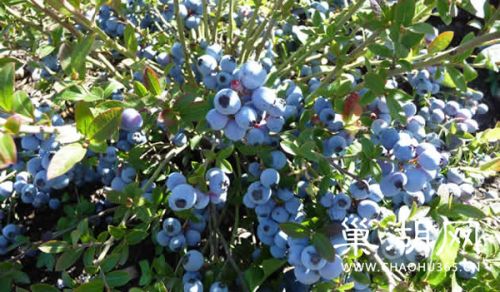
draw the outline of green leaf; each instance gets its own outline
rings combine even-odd
[[[431,25],[427,23],[418,23],[414,24],[408,28],[411,31],[422,34],[427,34],[431,35],[434,34],[435,30],[435,28]]]
[[[75,45],[72,52],[70,61],[72,72],[78,73],[78,79],[84,79],[86,70],[86,60],[87,56],[90,52],[95,39],[95,35],[91,35],[86,37]]]
[[[472,81],[478,77],[478,73],[477,72],[472,66],[465,62],[464,61],[463,68],[463,75],[466,82]]]
[[[280,144],[281,148],[287,153],[293,155],[297,155],[299,148],[295,143],[295,142],[288,140],[283,140]]]
[[[111,138],[113,134],[117,132],[120,126],[121,122],[121,114],[123,110],[122,108],[112,108],[98,115],[93,121],[89,127],[88,132],[88,136],[91,140],[100,141],[104,141]]]
[[[141,83],[137,81],[134,81],[133,84],[134,88],[134,92],[140,97],[144,97],[148,95],[148,91],[146,87]]]
[[[231,164],[228,160],[224,159],[217,159],[216,162],[217,167],[221,168],[224,172],[229,174],[233,172],[233,169]]]
[[[291,222],[286,222],[288,223],[284,223],[280,224],[280,229],[288,235],[294,237],[302,238],[309,237],[310,233],[310,231],[303,226],[297,223]]]
[[[148,285],[151,282],[152,278],[152,274],[150,266],[148,261],[146,260],[141,260],[139,263],[139,264],[141,271],[141,276],[139,281],[139,285],[142,286]]]
[[[375,94],[380,95],[384,93],[385,85],[385,79],[380,75],[374,72],[370,72],[365,75],[365,81],[366,87],[375,93]]]
[[[392,56],[393,55],[393,51],[386,46],[380,44],[376,44],[376,43],[368,46],[369,50],[375,54],[379,56],[388,58]]]
[[[0,68],[0,109],[1,109],[7,112],[11,111],[13,103],[14,91],[14,85],[15,81],[14,77],[15,69],[15,63],[8,63]]]
[[[17,156],[16,145],[13,138],[10,134],[2,133],[0,131],[0,169],[2,169],[10,165],[14,164],[17,160]]]
[[[255,292],[264,281],[272,274],[282,267],[286,262],[285,260],[273,259],[267,259],[263,261],[261,266],[253,266],[248,269],[244,272],[244,278],[248,285],[250,291]]]
[[[146,238],[148,234],[146,231],[137,229],[133,229],[125,235],[125,239],[129,245],[134,245],[140,242],[145,238]]]
[[[83,248],[79,248],[75,249],[71,249],[64,252],[58,259],[55,266],[55,270],[58,271],[63,271],[67,269],[73,265],[80,257],[82,254],[84,250]]]
[[[446,25],[449,25],[451,23],[452,19],[452,18],[450,15],[450,2],[447,0],[437,0],[437,9],[440,17]]]
[[[438,213],[439,213],[451,218],[460,218],[461,215],[467,218],[482,219],[486,217],[485,213],[479,209],[473,206],[459,203],[452,202],[451,205],[447,204],[441,205],[438,209]]]
[[[102,271],[106,273],[115,268],[118,263],[120,259],[120,254],[118,253],[112,253],[112,254],[106,257],[101,263],[100,267]]]
[[[234,144],[232,144],[227,147],[223,148],[222,150],[217,153],[217,159],[228,159],[226,158],[230,157],[234,150]]]
[[[411,24],[413,17],[415,13],[415,0],[401,0],[396,4],[394,16],[395,16],[395,22],[404,26],[408,26]]]
[[[151,68],[147,67],[144,71],[144,84],[145,86],[148,90],[150,92],[155,96],[159,96],[163,91],[159,80],[156,74]]]
[[[35,117],[34,116],[34,107],[30,98],[25,91],[18,91],[14,93],[13,104],[13,111],[18,114],[31,118]]]
[[[83,284],[78,287],[74,289],[74,292],[102,292],[104,289],[104,284],[103,280],[99,279],[95,279],[87,283]]]
[[[428,49],[429,53],[436,53],[441,51],[447,48],[451,42],[454,36],[454,32],[452,31],[445,31],[437,36],[429,45]]]
[[[47,172],[47,179],[50,180],[54,178],[58,177],[64,174],[69,171],[72,167],[83,159],[87,153],[87,149],[83,147],[83,145],[79,143],[74,143],[62,147],[62,148],[55,153],[50,162]]]
[[[135,54],[137,50],[138,44],[135,34],[134,28],[129,24],[127,24],[124,31],[124,42],[125,46],[128,50],[134,54]]]
[[[68,242],[62,241],[51,240],[46,242],[42,244],[38,247],[39,250],[45,253],[60,253],[66,250],[69,246]]]
[[[426,280],[430,285],[436,286],[443,282],[446,277],[446,272],[452,267],[454,263],[460,247],[460,242],[455,237],[455,229],[452,225],[448,225],[442,228],[435,243],[430,259],[432,263],[440,263],[443,269],[430,269],[427,271]]]
[[[312,243],[318,252],[321,257],[331,262],[335,261],[335,250],[332,244],[328,238],[324,234],[320,233],[315,233],[312,238]]]
[[[124,270],[120,270],[118,271],[114,271],[107,274],[106,275],[106,280],[107,284],[111,287],[119,287],[124,285],[128,283],[132,278],[129,272],[128,272]]]
[[[447,66],[446,69],[448,75],[451,79],[456,88],[461,89],[459,90],[466,91],[467,89],[467,85],[464,77],[460,71],[454,67],[450,66]]]
[[[37,283],[39,284],[34,284],[30,286],[30,290],[33,292],[59,292],[59,289],[58,289],[51,285],[43,283]]]
[[[4,128],[10,133],[14,135],[17,135],[19,132],[21,125],[21,120],[19,116],[15,115],[11,116],[5,121]]]
[[[94,117],[89,107],[88,103],[84,102],[78,102],[75,107],[75,113],[76,127],[78,131],[84,135],[88,134],[89,128],[90,126],[94,118]]]

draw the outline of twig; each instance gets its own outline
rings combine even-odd
[[[225,239],[217,224],[213,226],[217,234],[220,239],[228,260],[229,262],[237,273],[239,278],[242,285],[243,291],[248,292],[249,292],[249,290],[244,279],[243,278],[242,273],[237,264],[232,256],[232,254],[228,243]],[[211,208],[212,208],[210,213],[214,222],[217,222],[216,213],[213,208],[215,207],[212,204]]]
[[[384,274],[388,281],[389,287],[389,291],[394,291],[395,287],[397,286],[397,282],[401,281],[388,267],[385,262],[381,259],[377,252],[377,249],[372,245],[365,240],[363,240],[363,245],[366,249],[370,251],[370,255],[377,263]]]

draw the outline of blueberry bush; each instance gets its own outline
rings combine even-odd
[[[0,291],[380,291],[494,291],[500,288],[500,199],[498,195],[500,161],[498,83],[500,28],[498,1],[396,0],[126,0],[2,0],[0,8]]]

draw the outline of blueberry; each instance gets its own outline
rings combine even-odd
[[[184,283],[183,287],[183,291],[186,292],[203,292],[203,283],[199,280],[191,279]]]
[[[372,219],[376,218],[379,214],[380,213],[380,209],[379,205],[375,202],[371,200],[364,200],[360,201],[357,207],[357,212],[360,217],[368,219]]]
[[[359,200],[366,199],[369,195],[369,186],[367,182],[365,181],[357,181],[355,182],[354,182],[350,185],[349,190],[353,198]]]
[[[29,135],[21,138],[21,147],[25,150],[30,151],[34,151],[39,149],[40,145],[40,140],[39,140],[33,135]]]
[[[252,96],[252,101],[255,107],[260,110],[263,111],[269,111],[272,107],[276,100],[277,99],[275,91],[269,88],[265,87],[260,87],[253,91]]]
[[[125,189],[126,184],[120,177],[116,177],[112,179],[111,183],[111,187],[113,190],[121,192],[122,191]]]
[[[271,213],[271,218],[277,222],[279,223],[283,223],[287,222],[289,218],[289,214],[285,208],[280,206],[275,208],[274,208],[272,212]]]
[[[186,245],[186,240],[184,235],[182,234],[178,234],[170,239],[168,246],[169,249],[174,252],[178,252],[183,249]]]
[[[263,66],[257,62],[250,61],[242,65],[239,71],[239,79],[244,87],[251,90],[254,90],[263,85],[266,79],[267,73]]]
[[[241,101],[237,93],[231,89],[222,89],[215,95],[214,100],[214,105],[216,110],[220,113],[226,115],[231,115],[236,114],[241,107]]]
[[[283,117],[272,117],[272,116],[268,118],[267,121],[266,125],[270,132],[275,133],[279,133],[282,129],[285,123],[285,121]]]
[[[345,194],[341,193],[340,193],[333,197],[332,206],[333,206],[337,208],[346,210],[350,208],[352,202],[350,197]]]
[[[258,162],[253,162],[248,165],[248,171],[252,176],[259,177],[261,172],[260,165]]]
[[[228,118],[227,116],[220,113],[215,109],[211,109],[206,115],[206,119],[209,125],[212,129],[217,131],[221,130],[225,127],[228,122]]]
[[[23,202],[24,203],[28,204],[32,204],[35,198],[37,191],[36,187],[35,186],[31,184],[28,184],[24,186],[21,193],[21,199]]]
[[[170,63],[170,57],[167,52],[162,52],[158,54],[155,57],[156,62],[157,62],[160,66],[165,67]]]
[[[319,271],[309,269],[303,266],[296,266],[294,269],[294,274],[297,280],[298,281],[303,284],[308,285],[314,284],[320,280],[320,276],[318,272]]]
[[[271,187],[278,184],[280,180],[280,176],[278,171],[272,168],[268,168],[263,171],[260,176],[260,180],[263,186],[267,187]]]
[[[186,184],[187,181],[185,176],[182,173],[178,172],[172,172],[168,177],[166,183],[167,189],[172,190],[177,186],[181,184]]]
[[[287,159],[285,154],[281,151],[277,150],[271,152],[271,167],[275,169],[281,169],[285,167],[287,163]]]
[[[257,204],[258,205],[266,203],[270,198],[272,193],[270,189],[264,186],[261,183],[257,182],[253,182],[248,188],[247,192],[249,195],[249,199],[253,204]]]
[[[129,166],[124,168],[121,171],[121,176],[120,176],[123,182],[127,184],[131,183],[135,180],[136,174],[136,170],[132,167]]]
[[[218,63],[222,56],[222,47],[218,44],[214,44],[207,47],[206,52],[207,54],[212,56],[213,57],[214,57]]]
[[[185,20],[185,25],[187,29],[194,29],[198,27],[200,25],[201,21],[201,17],[197,15],[189,15]]]
[[[477,264],[469,260],[464,258],[457,264],[457,273],[456,271],[457,276],[463,279],[469,279],[475,276],[475,275],[478,271],[479,270]]]
[[[393,147],[399,139],[399,134],[397,130],[393,128],[385,128],[380,131],[380,139],[383,146],[387,149],[392,149]]]
[[[234,120],[230,120],[224,129],[224,134],[229,140],[234,141],[238,141],[242,140],[245,136],[246,132],[246,130],[240,127]]]
[[[132,132],[139,130],[142,126],[143,124],[143,120],[139,112],[132,108],[126,108],[122,113],[121,127],[122,129],[127,131]]]
[[[181,225],[180,221],[178,219],[170,217],[170,218],[165,219],[162,226],[164,231],[165,231],[166,235],[171,237],[176,235],[180,233],[182,228]]]
[[[188,140],[186,134],[182,131],[180,131],[173,137],[172,142],[176,147],[181,147],[187,144],[188,142]]]
[[[20,230],[16,225],[12,224],[8,224],[4,226],[2,230],[2,235],[7,239],[10,241],[14,241],[16,236],[20,234]]]
[[[246,135],[246,139],[249,145],[259,145],[263,144],[266,138],[266,135],[262,129],[258,128],[251,128]]]
[[[209,55],[204,55],[199,58],[198,57],[197,63],[198,69],[202,75],[208,75],[212,73],[217,67],[217,61],[213,56]]]
[[[206,208],[210,202],[211,198],[214,199],[215,196],[212,195],[211,197],[197,189],[195,189],[196,193],[196,202],[194,206],[195,209],[197,209],[201,210]]]
[[[59,208],[61,204],[60,200],[56,198],[53,198],[49,200],[48,204],[50,209],[55,210],[59,209]]]
[[[186,242],[189,247],[192,247],[198,245],[201,241],[201,235],[199,231],[192,229],[188,229],[185,233]]]
[[[419,163],[424,169],[429,170],[436,170],[439,168],[441,160],[441,154],[437,151],[434,149],[427,149],[418,155],[418,159],[417,157]]]
[[[7,181],[0,183],[0,196],[7,198],[11,196],[14,190],[14,183],[11,181]]]
[[[209,188],[211,192],[218,194],[224,193],[228,191],[229,183],[229,179],[227,176],[221,169],[217,168],[212,168],[207,171],[206,176],[207,181],[208,180],[209,184]]]
[[[216,74],[216,82],[218,87],[221,88],[229,88],[233,79],[233,76],[229,73],[222,71]]]
[[[210,288],[209,292],[227,292],[229,291],[227,286],[224,284],[220,282],[214,282],[210,287]]]
[[[180,211],[189,209],[193,207],[196,202],[196,194],[194,189],[191,185],[185,184],[180,184],[173,188],[171,194],[168,198],[169,207],[174,211]]]
[[[402,191],[407,182],[407,178],[405,174],[400,172],[395,172],[383,177],[380,183],[380,187],[383,194],[387,197],[392,197]]]
[[[240,127],[244,129],[248,129],[256,125],[257,121],[257,112],[251,107],[247,106],[243,106],[236,114],[235,116],[235,120],[239,127]]]
[[[394,260],[399,258],[403,256],[405,251],[405,245],[404,241],[397,237],[393,235],[391,235],[381,241],[380,250],[383,256],[389,260]]]
[[[327,262],[325,266],[319,270],[319,273],[321,277],[327,279],[327,280],[331,280],[339,277],[343,271],[343,262],[340,256],[335,254],[335,258],[333,262]]]
[[[258,232],[262,233],[263,235],[271,237],[271,242],[273,242],[273,238],[275,235],[279,230],[279,225],[274,221],[270,219],[264,219],[262,220],[261,220],[258,226]]]
[[[409,242],[405,251],[405,257],[409,262],[413,263],[417,263],[428,257],[430,253],[430,249],[432,249],[426,243],[419,239],[414,239]]]
[[[294,194],[288,189],[278,189],[277,194],[278,198],[283,201],[288,201],[293,198],[294,198]]]
[[[409,192],[416,192],[422,190],[423,186],[427,183],[428,180],[426,175],[423,171],[422,169],[413,167],[410,167],[410,168],[406,170],[407,182],[405,186],[403,187]]]
[[[190,250],[184,255],[183,260],[183,266],[186,271],[190,271],[192,272],[200,270],[203,265],[204,261],[204,258],[202,253],[196,250]]]
[[[234,57],[229,55],[226,55],[222,57],[220,63],[221,70],[222,70],[225,72],[232,74],[236,68],[236,61]]]
[[[333,206],[332,208],[328,209],[328,214],[331,220],[336,221],[343,221],[347,214],[347,212],[345,209],[337,207],[338,206]]]
[[[329,156],[333,155],[334,153],[337,154],[342,151],[347,147],[347,142],[343,136],[339,135],[335,135],[330,138],[325,142],[324,149],[324,155]]]

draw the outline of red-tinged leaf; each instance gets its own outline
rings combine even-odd
[[[451,42],[454,36],[454,32],[452,31],[447,31],[438,35],[429,45],[428,49],[429,53],[436,53],[441,51],[447,48]]]
[[[162,92],[161,85],[157,75],[151,68],[147,67],[144,70],[143,78],[145,87],[147,88],[149,92],[156,96],[160,95]]]
[[[16,163],[17,159],[17,155],[16,146],[13,138],[11,135],[3,133],[0,132],[0,170],[13,164]]]
[[[360,104],[360,96],[356,93],[351,93],[346,99],[344,104],[343,113],[342,113],[345,119],[346,118],[351,117],[353,115],[357,116],[361,116],[363,109],[361,105]]]

